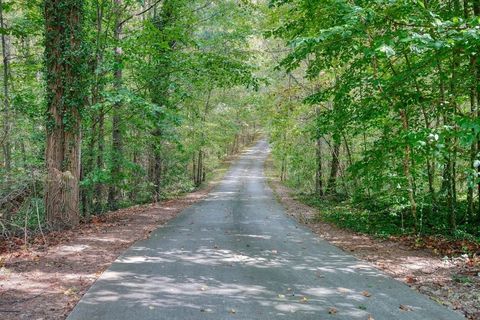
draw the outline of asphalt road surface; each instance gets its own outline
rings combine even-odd
[[[91,320],[196,319],[353,319],[372,320],[417,319],[452,320],[464,318],[389,277],[380,271],[322,240],[287,216],[267,185],[263,172],[263,165],[269,151],[266,141],[260,141],[257,145],[245,152],[231,168],[227,175],[206,199],[185,210],[167,225],[153,232],[149,239],[138,242],[117,259],[89,290],[69,316],[69,320]]]

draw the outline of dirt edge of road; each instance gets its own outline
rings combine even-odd
[[[272,161],[270,157],[265,164],[265,174],[267,178],[268,184],[273,191],[278,201],[282,203],[288,214],[309,228],[321,238],[362,260],[366,261],[387,274],[429,297],[433,300],[465,315],[467,319],[480,320],[480,271],[477,267],[470,264],[468,257],[442,257],[435,254],[433,250],[413,248],[403,241],[395,241],[375,238],[348,230],[342,229],[330,223],[319,221],[317,209],[308,206],[296,200],[294,192],[279,181],[275,174]]]
[[[221,180],[237,156],[233,156],[225,161],[214,171],[212,179],[198,190],[175,199],[165,201],[161,203],[130,207],[93,218],[92,222],[83,224],[74,229],[60,232],[52,232],[46,235],[47,246],[40,236],[26,247],[0,254],[0,319],[5,320],[31,319],[36,320],[55,320],[65,319],[80,299],[104,271],[128,248],[136,242],[147,238],[151,232],[165,224],[186,208],[204,199]]]

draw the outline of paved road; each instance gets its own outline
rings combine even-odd
[[[357,319],[368,320],[418,319],[453,320],[464,318],[394,280],[374,268],[320,239],[288,217],[267,186],[263,173],[263,164],[268,152],[267,142],[261,141],[242,156],[232,167],[224,179],[205,200],[187,209],[166,226],[155,231],[148,240],[138,242],[121,256],[100,278],[86,294],[67,319],[91,320],[196,319]],[[361,293],[366,290],[372,294],[367,298]]]

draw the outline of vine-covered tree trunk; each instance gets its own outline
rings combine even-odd
[[[45,202],[46,218],[49,225],[55,229],[74,226],[79,223],[79,190],[81,134],[80,130],[81,112],[84,101],[83,89],[84,85],[83,80],[85,76],[82,45],[82,0],[45,0],[45,50],[47,90],[47,136],[46,155],[47,177],[45,192]]]

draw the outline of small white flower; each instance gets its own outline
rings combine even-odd
[[[473,165],[474,168],[479,168],[480,166],[480,160],[474,160]]]

